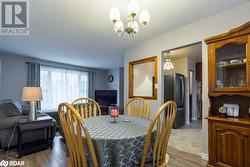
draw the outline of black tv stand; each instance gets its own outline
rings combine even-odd
[[[109,113],[109,106],[105,105],[100,105],[101,110],[101,114],[104,115],[108,115]]]

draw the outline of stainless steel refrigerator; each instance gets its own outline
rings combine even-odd
[[[185,125],[185,79],[184,75],[176,73],[175,74],[167,75],[164,76],[164,101],[175,101],[177,106],[177,111],[175,121],[173,127],[174,128],[176,129],[181,127],[181,126]]]

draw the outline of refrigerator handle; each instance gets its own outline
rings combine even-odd
[[[182,92],[182,98],[181,96],[182,101],[181,101],[183,105],[184,103],[184,88],[185,90],[184,85],[184,78],[183,77],[179,77],[181,78]]]

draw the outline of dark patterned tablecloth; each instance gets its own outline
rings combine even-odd
[[[150,125],[150,120],[145,119],[137,117],[122,115],[118,118],[119,122],[117,123],[110,123],[110,116],[99,116],[85,119],[85,124],[87,127],[91,136],[95,149],[99,163],[101,167],[131,167],[138,166],[141,160],[142,152],[143,154],[144,145],[149,125]],[[152,150],[151,148],[148,155],[148,159],[151,159]],[[130,122],[126,122],[123,120],[130,120]]]

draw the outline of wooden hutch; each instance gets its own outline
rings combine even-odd
[[[205,41],[208,45],[208,54],[209,96],[210,104],[208,120],[209,152],[209,160],[207,166],[212,167],[212,166],[219,167],[250,167],[250,118],[249,114],[250,102],[250,21],[240,27],[233,29],[228,32],[205,39]],[[239,104],[239,116],[237,117],[221,116],[218,109],[225,104]]]

